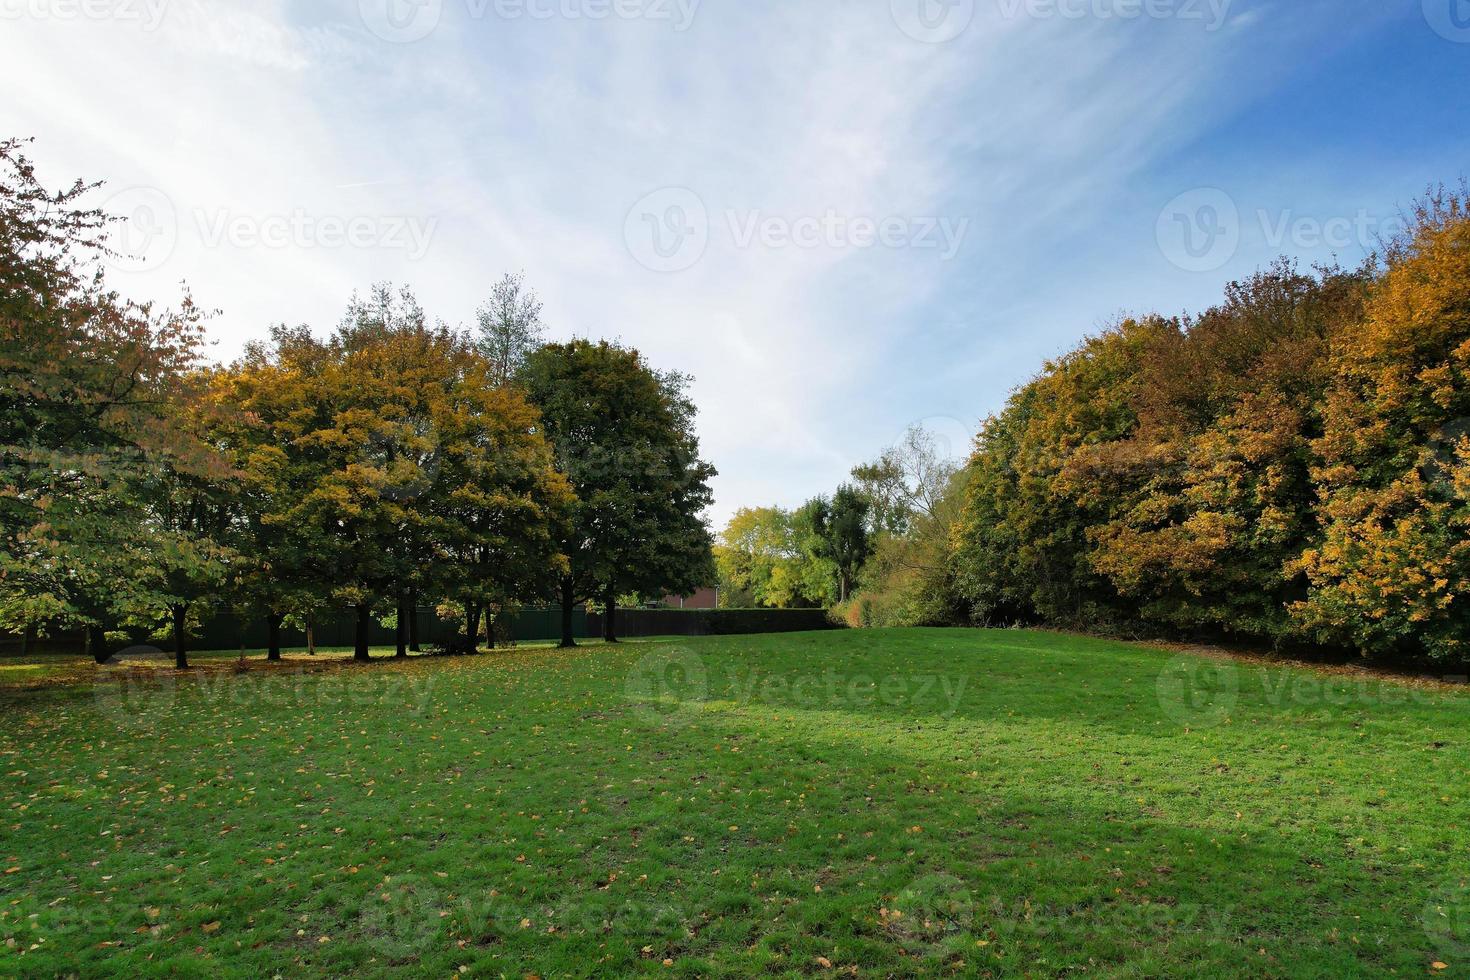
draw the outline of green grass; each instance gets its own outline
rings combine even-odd
[[[880,631],[663,641],[352,666],[334,657],[237,672],[229,657],[203,658],[197,676],[97,670],[74,661],[0,662],[0,975],[438,975],[1031,975],[1316,977],[1470,975],[1470,804],[1466,804],[1469,696],[1454,687],[1197,657],[1084,638],[1014,631]]]

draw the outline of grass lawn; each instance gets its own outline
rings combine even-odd
[[[0,661],[0,976],[69,974],[267,976],[404,973],[435,976],[749,975],[1470,976],[1470,688],[1209,658],[1048,633],[915,630],[709,638],[351,665],[331,656],[238,672],[229,658],[203,659],[195,675],[93,668],[71,660]]]

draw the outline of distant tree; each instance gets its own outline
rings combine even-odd
[[[541,319],[542,304],[534,292],[525,287],[523,272],[504,275],[492,288],[491,295],[477,311],[477,346],[488,363],[491,382],[499,386],[512,380],[523,366],[528,355],[543,343],[544,329]]]
[[[875,514],[887,515],[871,519],[874,528],[873,555],[863,570],[860,590],[864,616],[875,625],[908,626],[949,624],[962,618],[955,607],[950,571],[951,537],[954,527],[962,520],[967,473],[960,460],[947,456],[933,433],[919,426],[910,427],[899,444],[884,451],[878,460],[852,471],[860,489],[873,501]]]
[[[859,573],[872,552],[872,542],[868,526],[871,504],[867,497],[855,487],[844,484],[834,493],[831,499],[819,498],[811,505],[817,555],[832,562],[836,569],[839,601],[846,603]]]
[[[722,591],[727,595],[748,595],[751,604],[776,608],[822,605],[828,602],[833,566],[813,555],[812,532],[806,511],[793,513],[777,507],[738,510],[722,532],[715,553]]]
[[[932,432],[920,425],[910,427],[896,446],[885,449],[878,459],[854,468],[852,474],[857,486],[872,503],[870,519],[874,531],[903,534],[909,531],[915,519],[933,517],[962,461],[945,456]]]
[[[529,356],[519,378],[539,409],[560,470],[568,478],[576,498],[560,549],[569,562],[558,588],[562,609],[562,646],[574,646],[573,611],[578,601],[602,600],[612,621],[618,594],[687,588],[712,575],[709,532],[699,517],[711,498],[708,483],[715,470],[700,458],[693,430],[694,407],[685,396],[685,379],[652,371],[637,351],[606,342],[575,341],[541,347]]]

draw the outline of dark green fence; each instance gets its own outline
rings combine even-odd
[[[731,635],[813,631],[835,628],[825,610],[813,609],[690,610],[676,609],[627,609],[616,612],[617,635],[624,637]],[[588,615],[589,629],[593,635],[601,635],[602,615],[595,612]]]
[[[620,609],[617,615],[617,634],[622,637],[730,635],[823,630],[833,628],[824,610],[724,610]],[[196,651],[261,650],[268,645],[268,629],[262,617],[242,617],[232,612],[222,612],[206,620],[190,637],[189,648]],[[515,616],[512,633],[518,642],[557,640],[561,635],[561,611],[557,608],[526,608]],[[321,648],[350,647],[355,643],[356,615],[352,610],[341,610],[322,616],[314,622],[315,643]],[[433,607],[424,607],[418,613],[419,640],[424,649],[448,645],[462,627],[458,621],[441,619]],[[34,653],[77,653],[84,648],[84,638],[79,631],[35,639],[30,648]],[[573,630],[577,638],[595,638],[603,636],[602,615],[579,608],[574,611]],[[391,646],[396,643],[396,631],[373,619],[369,641],[374,647]],[[302,629],[282,628],[281,641],[286,648],[306,647],[306,635]],[[0,635],[0,655],[15,655],[22,647],[20,637]],[[167,638],[150,637],[140,632],[131,641],[169,646]]]

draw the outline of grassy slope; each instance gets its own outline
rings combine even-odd
[[[1100,641],[1026,632],[882,631],[694,640],[339,668],[303,675],[277,670],[19,688],[0,670],[0,862],[0,974],[199,972],[245,976],[344,973],[614,975],[636,969],[666,975],[830,972],[1297,976],[1413,975],[1470,975],[1466,694],[1202,659]]]

